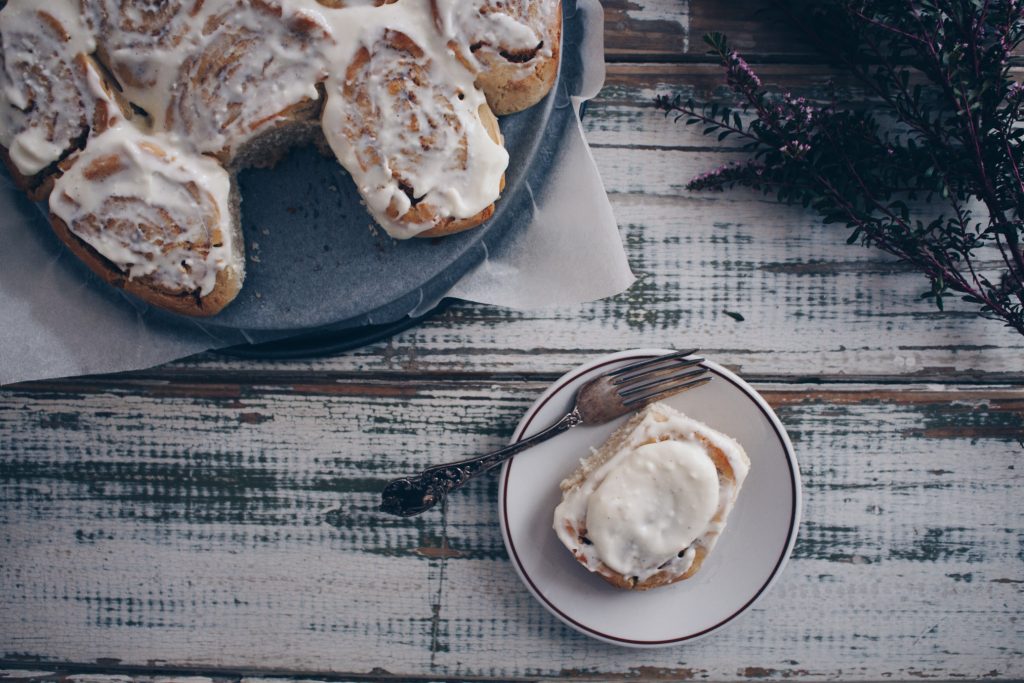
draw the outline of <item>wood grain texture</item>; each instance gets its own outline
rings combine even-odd
[[[780,14],[765,0],[740,0],[730,3],[684,0],[606,0],[604,4],[606,25],[606,52],[609,60],[678,61],[708,61],[707,48],[700,38],[709,31],[726,32],[737,48],[758,57],[782,57],[790,61],[813,54]]]
[[[734,157],[736,153],[664,118],[650,104],[657,92],[721,96],[721,72],[704,54],[701,33],[724,29],[771,85],[818,97],[832,73],[756,0],[606,0],[608,85],[588,107],[584,127],[610,196],[638,283],[619,297],[576,307],[525,312],[462,304],[395,338],[337,358],[283,362],[240,361],[207,354],[136,374],[26,384],[0,389],[0,662],[0,681],[74,683],[301,683],[294,678],[250,677],[306,673],[313,681],[573,678],[577,680],[932,679],[1024,678],[1024,510],[1020,503],[1024,447],[1024,341],[957,304],[943,315],[917,300],[924,279],[880,253],[844,245],[844,231],[751,194],[695,195],[682,189],[689,178]],[[530,597],[508,563],[497,526],[495,480],[473,483],[444,509],[405,521],[376,512],[377,493],[388,477],[499,446],[549,380],[597,354],[627,348],[691,344],[757,383],[792,434],[803,471],[804,518],[794,556],[780,582],[756,608],[713,638],[664,651],[630,651],[594,642],[561,625]],[[840,81],[844,95],[864,100],[855,83]]]
[[[770,0],[734,0],[730,2],[717,2],[713,0],[601,0],[605,9],[606,31],[605,36],[606,54],[609,61],[637,61],[695,63],[713,61],[701,36],[711,32],[722,32],[728,35],[731,44],[751,63],[787,62],[792,63],[821,63],[821,56],[808,43],[792,19],[779,9],[781,3]]]
[[[543,383],[423,380],[267,386],[129,381],[53,392],[43,385],[0,392],[0,432],[10,438],[0,460],[0,612],[4,617],[0,656],[35,666],[48,661],[142,665],[157,661],[190,668],[256,668],[365,674],[381,668],[394,675],[525,677],[548,675],[742,678],[753,676],[853,677],[1024,675],[1024,628],[1018,619],[1024,587],[1024,512],[1019,505],[1024,389],[980,386],[933,388],[919,386],[816,388],[780,384],[761,387],[794,437],[805,482],[805,519],[792,563],[777,586],[757,608],[715,638],[668,650],[639,653],[597,643],[566,629],[528,596],[507,561],[496,524],[495,480],[474,483],[443,510],[405,521],[376,512],[377,492],[386,479],[444,458],[459,457],[500,445]]]

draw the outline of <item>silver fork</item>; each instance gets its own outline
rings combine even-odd
[[[675,352],[622,366],[590,380],[578,390],[572,410],[551,426],[528,438],[491,453],[471,459],[430,467],[417,475],[392,480],[382,491],[381,511],[400,516],[413,516],[428,510],[442,500],[452,491],[461,487],[469,480],[492,469],[518,453],[580,424],[591,425],[603,424],[622,415],[638,410],[650,403],[710,382],[711,377],[700,363],[705,359],[689,357],[697,350]]]

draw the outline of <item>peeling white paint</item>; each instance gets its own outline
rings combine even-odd
[[[638,21],[660,21],[676,23],[682,28],[683,52],[689,51],[689,0],[646,0],[640,7],[635,3],[629,3],[633,6],[625,11],[629,18]]]
[[[24,680],[53,676],[55,672],[49,671],[35,670],[0,669],[0,679],[15,680],[13,679]]]

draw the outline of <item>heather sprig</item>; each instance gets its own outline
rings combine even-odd
[[[842,223],[851,229],[848,241],[879,248],[920,269],[931,283],[924,295],[940,308],[951,292],[979,307],[979,312],[1024,333],[1024,130],[1020,123],[1024,88],[1010,77],[1010,54],[1024,39],[1024,0],[829,0],[779,0],[783,10],[828,57],[854,75],[878,101],[870,111],[840,102],[835,95],[823,103],[768,91],[756,73],[719,33],[704,38],[725,69],[726,81],[737,98],[736,104],[702,103],[662,95],[655,102],[660,109],[720,140],[733,137],[750,156],[749,161],[729,164],[691,179],[690,190],[725,190],[739,185],[775,195],[779,201],[814,208],[826,223]]]

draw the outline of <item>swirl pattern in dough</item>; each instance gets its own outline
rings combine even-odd
[[[36,186],[39,180],[36,176],[58,161],[77,145],[88,129],[93,112],[92,101],[88,94],[85,54],[91,51],[93,45],[84,17],[58,2],[51,6],[22,1],[9,4],[3,11],[4,28],[0,33],[0,92],[5,106],[0,107],[0,141],[19,180],[26,186]]]
[[[466,181],[470,175],[501,177],[508,156],[490,157],[470,154],[475,144],[500,145],[498,128],[484,101],[472,89],[472,73],[447,79],[433,79],[437,66],[417,41],[403,32],[387,29],[357,51],[345,71],[339,91],[329,90],[324,125],[328,140],[341,162],[354,173],[370,211],[380,223],[399,236],[452,230],[459,218],[444,211],[442,207],[455,206],[466,222],[479,223],[493,213],[493,205],[487,198],[465,191],[475,184]],[[448,68],[462,71],[461,64],[450,62]]]
[[[498,115],[516,112],[534,105],[546,94],[557,73],[560,49],[561,14],[558,10],[558,0],[431,0],[436,22],[440,31],[448,37],[450,46],[463,62],[478,73],[477,84],[485,93],[492,109]]]
[[[124,280],[118,283],[132,290],[158,291],[162,306],[177,310],[212,305],[225,296],[229,301],[241,285],[242,274],[231,225],[230,181],[227,172],[212,158],[167,147],[162,139],[139,130],[118,114],[111,115],[108,127],[92,136],[87,147],[62,163],[63,173],[55,182],[50,197],[50,207],[59,235],[75,238],[72,243],[86,260],[112,264]],[[216,297],[204,301],[217,289]]]

